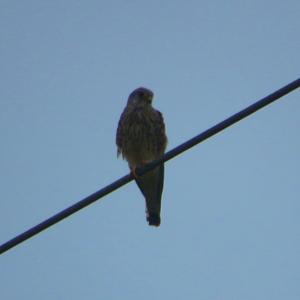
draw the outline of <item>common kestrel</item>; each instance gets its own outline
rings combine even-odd
[[[162,164],[142,176],[136,175],[135,171],[137,167],[141,167],[150,162],[163,156],[167,143],[167,139],[165,131],[165,127],[162,114],[157,110],[152,107],[153,92],[146,88],[140,87],[132,92],[129,96],[127,104],[119,120],[116,137],[116,142],[118,149],[118,157],[121,152],[123,158],[127,160],[130,168],[135,178],[136,183],[144,196],[146,201],[146,206],[147,220],[149,225],[158,226],[160,225],[161,200],[163,188],[164,176],[164,165]]]

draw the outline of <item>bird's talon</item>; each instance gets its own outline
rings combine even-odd
[[[135,167],[131,169],[131,171],[135,179],[136,179],[140,176],[136,173],[136,167]]]

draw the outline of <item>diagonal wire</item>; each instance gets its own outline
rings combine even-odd
[[[258,110],[266,106],[285,95],[300,87],[300,77],[298,79],[292,82],[271,94],[265,97],[244,109],[217,124],[191,139],[169,151],[160,159],[156,160],[137,170],[137,175],[142,175],[151,170],[160,164],[169,160],[180,154],[201,142],[207,139],[246,117],[252,114]],[[64,219],[76,212],[117,189],[133,180],[134,178],[132,174],[128,174],[87,197],[71,206],[61,211],[35,226],[11,239],[0,246],[0,254],[2,254],[13,247],[19,244]]]

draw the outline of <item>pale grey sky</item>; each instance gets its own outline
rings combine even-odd
[[[300,64],[299,55],[300,1],[295,1],[14,1],[0,0],[0,134],[1,138],[0,157],[1,200],[0,205],[0,244],[48,217],[85,197],[128,172],[126,162],[116,158],[115,133],[118,120],[131,91],[142,84],[155,92],[154,106],[164,113],[170,149],[299,77]],[[73,216],[0,256],[1,280],[0,298],[5,300],[76,299],[192,299],[230,300],[234,299],[295,300],[300,298],[299,154],[300,150],[299,136],[300,92],[296,91],[166,164],[166,171],[161,228],[151,228],[146,224],[144,199],[133,182]]]

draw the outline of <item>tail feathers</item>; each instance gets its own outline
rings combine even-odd
[[[163,188],[164,172],[164,165],[160,165],[153,170],[139,177],[135,178],[137,184],[145,198],[146,202],[146,206],[147,220],[150,225],[159,227],[160,223],[161,200]]]
[[[155,213],[151,212],[147,214],[147,220],[150,226],[156,226],[156,227],[160,226],[160,222],[161,222],[159,213]]]

